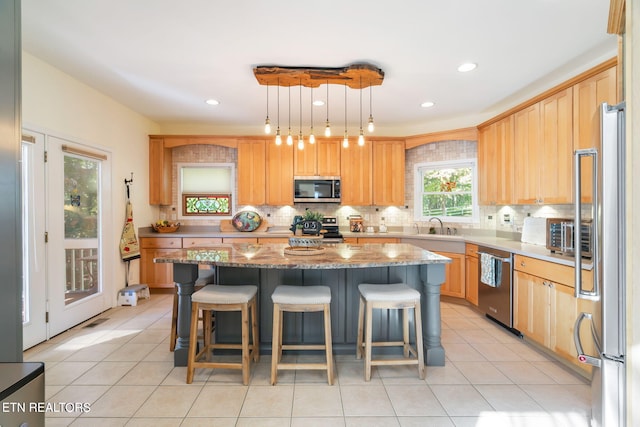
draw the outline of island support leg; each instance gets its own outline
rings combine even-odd
[[[193,294],[195,282],[198,277],[198,264],[174,264],[173,269],[174,280],[177,284],[178,302],[177,333],[177,338],[174,353],[174,366],[187,366],[188,358],[188,352],[190,341],[191,300],[191,295]]]
[[[422,310],[423,342],[426,365],[433,366],[445,366],[445,352],[441,342],[441,324],[440,301],[440,289],[445,280],[445,264],[431,264],[421,266],[422,294]]]

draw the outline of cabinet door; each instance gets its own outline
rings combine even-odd
[[[496,198],[497,204],[504,205],[513,203],[514,183],[514,127],[515,117],[512,115],[501,120],[496,123],[496,141],[497,145],[496,152],[497,185]]]
[[[207,248],[214,247],[222,243],[222,238],[206,237],[193,237],[189,238],[182,238],[182,248]]]
[[[265,149],[266,141],[262,140],[240,140],[238,143],[237,156],[238,154],[238,175],[237,179],[238,191],[238,204],[243,205],[263,205],[266,201],[265,174],[266,170],[266,160]]]
[[[173,275],[173,264],[167,263],[154,263],[153,258],[164,255],[176,251],[174,249],[150,248],[146,249],[143,248],[139,250],[141,255],[140,270],[140,282],[146,284],[151,288],[174,288]]]
[[[317,174],[321,176],[339,176],[341,171],[341,145],[339,140],[329,140],[319,139],[315,145],[317,145]]]
[[[558,204],[571,203],[572,199],[573,164],[572,119],[573,104],[572,89],[570,88],[541,101],[541,113],[542,145],[543,158],[541,160],[541,174],[539,196],[545,204]]]
[[[365,146],[351,145],[347,148],[341,148],[341,203],[344,205],[357,206],[368,206],[373,203],[372,194],[372,141],[365,141]]]
[[[294,151],[294,176],[313,176],[317,175],[317,156],[319,141],[314,144],[305,144],[304,150],[296,149]]]
[[[278,146],[273,143],[268,143],[266,146],[266,203],[270,205],[293,205],[293,158],[294,148],[285,144]]]
[[[515,328],[534,341],[546,346],[549,346],[550,304],[549,289],[548,282],[538,277],[530,275],[526,273],[514,271],[514,282],[516,307],[514,313]]]
[[[479,200],[481,205],[495,205],[497,202],[497,192],[498,188],[497,183],[498,165],[496,149],[497,149],[497,123],[494,123],[479,130],[478,141]]]
[[[386,243],[398,243],[399,239],[397,238],[385,237],[360,237],[356,239],[359,244],[372,243],[383,244]]]
[[[170,205],[172,192],[172,149],[164,147],[164,138],[151,138],[149,141],[149,204],[156,205]]]
[[[405,146],[404,141],[375,141],[373,144],[373,204],[381,206],[400,206],[405,204],[405,179],[404,175],[405,163]]]
[[[541,161],[542,163],[539,131],[540,127],[540,104],[538,103],[514,113],[515,126],[514,135],[514,156],[515,202],[519,204],[533,204],[538,202],[538,191],[540,184]]]
[[[465,298],[465,255],[463,254],[446,252],[434,252],[452,259],[452,263],[445,264],[445,282],[441,288],[441,294],[444,295],[461,298]]]
[[[474,305],[478,306],[478,279],[479,281],[478,273],[479,261],[477,256],[466,256],[465,259],[466,264],[465,267],[465,293],[467,301]]]
[[[573,125],[574,149],[591,148],[600,148],[600,107],[603,102],[613,104],[617,103],[616,67],[613,67],[577,84],[573,88]],[[592,173],[586,159],[582,169],[582,198],[584,202],[591,202],[592,186]]]
[[[574,324],[578,316],[578,301],[574,296],[574,289],[566,286],[551,282],[550,287],[551,310],[550,337],[549,348],[556,353],[569,360],[575,360],[577,364],[577,353],[573,338]]]

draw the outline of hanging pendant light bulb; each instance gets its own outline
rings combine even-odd
[[[299,128],[298,143],[297,145],[300,150],[304,149],[304,143],[302,131],[302,84],[300,79],[299,92]]]
[[[291,110],[290,95],[291,89],[290,91],[291,86],[288,87],[289,92],[288,99],[288,134],[286,140],[287,145],[292,145],[293,143],[293,139],[291,133]]]
[[[279,83],[279,79],[278,78],[277,97],[277,128],[275,140],[275,144],[279,146],[280,145],[282,144],[281,134],[280,133],[279,118],[280,114],[279,113],[280,109],[280,105],[279,88],[280,87]]]
[[[368,121],[368,126],[367,128],[369,133],[372,133],[374,130],[374,122],[372,114],[372,85],[369,86],[370,90],[369,98],[370,104],[370,113]]]
[[[344,148],[348,148],[349,144],[348,138],[347,127],[347,87],[346,82],[344,86],[345,90],[345,117],[345,129],[344,133],[343,146]]]
[[[362,123],[362,77],[360,77],[360,89],[359,98],[360,96],[359,102],[360,100],[359,109],[359,116],[360,124],[358,140],[358,145],[363,147],[365,143],[363,130]]]
[[[265,134],[270,134],[271,132],[271,128],[269,116],[269,85],[267,85],[267,105],[266,112],[265,129],[264,127]]]
[[[331,136],[331,132],[329,118],[329,83],[327,79],[327,86],[326,113],[326,122],[325,133],[325,137],[329,137]]]
[[[310,99],[311,103],[310,104],[311,107],[310,112],[310,120],[311,122],[309,140],[309,144],[314,144],[315,142],[314,128],[313,115],[313,88],[310,88]]]

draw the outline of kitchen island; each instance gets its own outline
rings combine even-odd
[[[173,263],[173,276],[178,288],[178,310],[177,339],[174,356],[174,366],[186,366],[189,336],[191,298],[198,275],[198,264],[214,265],[216,283],[226,285],[253,284],[258,286],[258,304],[261,353],[270,353],[272,318],[271,294],[278,285],[324,285],[331,287],[332,297],[331,309],[333,349],[336,354],[355,354],[359,296],[357,285],[361,283],[385,284],[402,282],[421,292],[423,339],[426,365],[444,366],[444,350],[441,344],[440,287],[445,279],[445,265],[451,259],[408,244],[341,244],[323,245],[315,255],[289,255],[286,244],[220,244],[211,247],[183,249],[154,258],[155,263]],[[288,318],[283,340],[311,343],[322,341],[322,323],[317,313],[294,313]],[[373,339],[398,340],[402,333],[400,313],[395,310],[379,312],[374,319],[374,328],[378,335]],[[239,340],[239,321],[232,318],[238,313],[217,313],[218,319],[216,329],[217,339],[221,341]]]

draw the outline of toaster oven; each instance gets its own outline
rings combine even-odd
[[[575,253],[575,237],[574,229],[575,227],[573,219],[559,218],[548,218],[546,228],[546,247],[553,253],[559,253],[573,256]],[[583,258],[592,258],[593,229],[591,220],[583,220],[580,225],[581,229],[581,236],[580,249]]]

